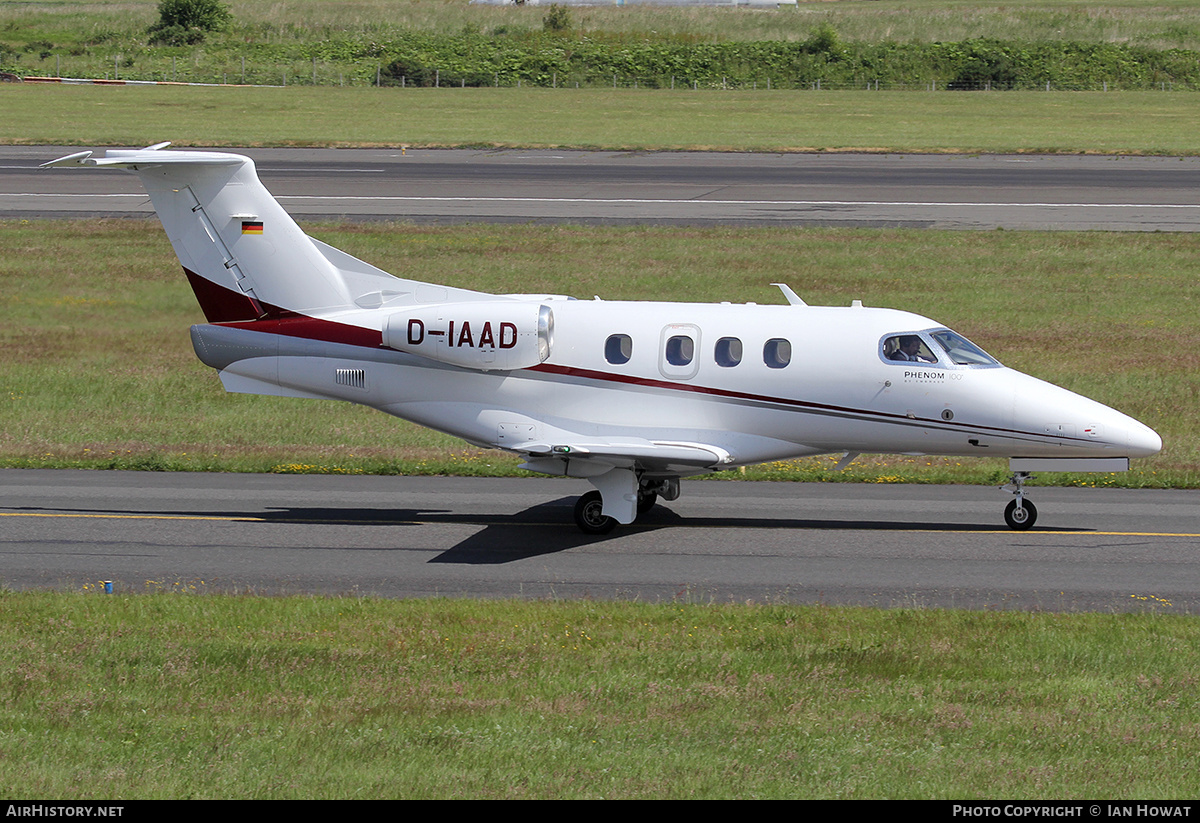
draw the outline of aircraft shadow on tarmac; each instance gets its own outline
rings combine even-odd
[[[598,545],[632,535],[670,528],[746,529],[929,532],[1001,532],[1016,535],[1022,534],[991,523],[986,524],[778,518],[683,517],[660,503],[639,518],[635,524],[617,527],[607,535],[586,535],[576,531],[570,519],[575,497],[566,497],[531,507],[515,514],[486,517],[451,515],[443,519],[424,511],[420,516],[421,522],[465,522],[486,524],[485,528],[429,561],[430,563],[501,564],[586,546]],[[1039,528],[1040,532],[1075,532],[1092,530],[1075,528]]]
[[[633,535],[669,528],[712,529],[879,531],[914,532],[1008,532],[1001,526],[993,524],[848,519],[728,517],[683,517],[660,503],[631,525],[619,526],[607,535],[586,535],[578,532],[571,518],[575,497],[565,497],[540,503],[515,513],[480,514],[439,509],[304,507],[280,507],[254,511],[218,510],[46,509],[30,506],[12,511],[83,514],[93,516],[144,517],[217,518],[263,524],[324,524],[359,528],[413,526],[432,524],[480,526],[484,527],[427,562],[481,565],[503,564],[588,546],[595,546]],[[1039,532],[1081,532],[1093,529],[1064,527],[1034,529]]]

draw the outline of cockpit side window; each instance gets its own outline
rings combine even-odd
[[[884,358],[890,361],[905,362],[917,362],[930,364],[938,362],[938,358],[919,334],[897,334],[885,338],[882,345],[882,351]]]

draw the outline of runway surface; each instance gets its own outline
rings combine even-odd
[[[401,220],[432,222],[558,222],[893,227],[968,229],[1055,229],[1145,231],[1200,231],[1200,158],[1070,156],[996,156],[828,154],[637,153],[564,151],[289,149],[235,149],[256,159],[262,180],[290,212],[302,219]],[[0,147],[0,217],[150,216],[150,204],[133,176],[98,170],[36,170],[38,164],[81,149],[58,147]]]
[[[1195,613],[1200,607],[1200,492],[1035,488],[1031,494],[1042,512],[1036,529],[1021,534],[1002,527],[1001,510],[1009,495],[987,487],[902,486],[686,481],[681,499],[657,507],[645,520],[601,538],[579,534],[570,517],[575,496],[590,487],[582,480],[244,475],[0,470],[0,578],[9,588],[79,588],[109,579],[119,591],[186,590],[412,596],[549,597],[708,602],[782,602],[1066,611],[1135,611],[1150,608],[1169,613]]]

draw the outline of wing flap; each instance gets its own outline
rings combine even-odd
[[[664,441],[635,441],[593,442],[582,441],[570,443],[523,443],[516,451],[527,458],[522,467],[535,471],[581,477],[589,477],[606,472],[613,468],[628,468],[663,474],[691,473],[718,469],[734,461],[734,456],[721,447],[708,444]]]

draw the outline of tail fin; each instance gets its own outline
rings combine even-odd
[[[138,150],[110,150],[100,159],[87,150],[47,163],[42,167],[80,166],[121,168],[137,174],[148,193],[208,321],[229,322],[300,314],[314,316],[355,308],[374,308],[393,302],[438,302],[480,298],[480,293],[399,279],[307,236],[260,182],[252,159],[240,155],[199,151],[163,151],[168,142]]]

